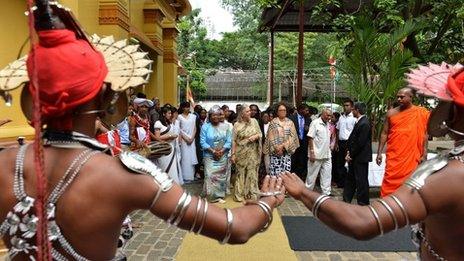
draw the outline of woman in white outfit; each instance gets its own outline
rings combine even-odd
[[[171,126],[173,129],[174,134],[178,135],[177,136],[177,138],[175,141],[176,150],[177,154],[177,160],[179,167],[180,165],[182,161],[181,151],[180,144],[181,137],[180,136],[180,123],[178,119],[179,113],[176,107],[169,105],[170,110],[172,115]],[[180,171],[179,174],[181,178],[182,176],[181,168],[179,168]]]
[[[169,142],[172,148],[171,154],[161,157],[156,161],[157,165],[171,177],[177,184],[181,185],[183,184],[183,180],[180,173],[180,166],[178,160],[176,141],[178,136],[175,131],[171,124],[172,116],[171,108],[166,106],[161,109],[161,116],[159,120],[155,122],[154,127],[155,133],[154,133],[156,141],[162,141]]]
[[[190,112],[190,102],[184,102],[180,104],[178,120],[180,124],[180,139],[181,159],[182,157],[181,166],[182,174],[184,182],[188,183],[194,180],[195,169],[195,165],[198,164],[196,153],[195,137],[196,133],[196,116]]]

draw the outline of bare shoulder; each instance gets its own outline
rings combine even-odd
[[[393,108],[388,110],[386,116],[387,119],[399,113],[400,111],[399,107],[395,107]]]
[[[453,213],[454,210],[464,204],[464,190],[462,189],[464,186],[464,169],[463,163],[456,160],[451,160],[446,167],[435,173],[426,179],[425,184],[421,190],[421,194],[429,212],[432,213]]]
[[[97,189],[99,195],[106,195],[113,198],[130,207],[135,209],[147,207],[148,203],[152,198],[157,188],[153,182],[153,178],[147,175],[137,174],[127,169],[117,157],[112,157],[102,153],[96,155],[86,167],[86,172],[93,174],[88,178],[88,182]]]

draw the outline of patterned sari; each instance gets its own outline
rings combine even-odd
[[[264,154],[270,155],[270,175],[276,176],[285,171],[290,171],[291,167],[291,156],[299,146],[299,141],[297,133],[293,123],[290,119],[286,118],[282,121],[279,120],[279,118],[274,118],[270,123],[265,142],[264,147]],[[284,149],[283,155],[276,155],[276,148],[281,145],[283,145]]]
[[[231,147],[231,132],[228,125],[224,123],[221,123],[217,126],[213,126],[210,122],[202,126],[200,137],[200,141],[204,154],[204,159],[205,177],[202,195],[207,197],[212,202],[225,198],[226,194],[228,176],[227,178],[228,152]],[[209,148],[218,149],[223,148],[227,150],[219,160],[214,159],[213,155],[207,150]]]
[[[251,118],[249,122],[245,122],[243,121],[235,123],[233,130],[233,141],[236,145],[235,157],[236,159],[236,174],[237,174],[234,186],[234,192],[235,200],[242,201],[245,199],[251,199],[256,200],[259,191],[258,186],[258,170],[260,163],[262,133],[256,119]],[[257,135],[260,137],[254,142],[248,142],[248,138]]]

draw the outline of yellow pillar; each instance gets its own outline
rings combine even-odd
[[[173,27],[174,28],[163,28],[163,37],[164,53],[163,58],[164,66],[163,70],[164,82],[164,101],[173,105],[177,105],[179,101],[178,98],[178,86],[177,82],[178,70],[178,58],[176,50],[177,44],[176,39],[178,32],[177,28]]]
[[[143,11],[144,18],[144,22],[143,31],[150,41],[155,49],[149,54],[151,59],[154,61],[153,66],[153,74],[151,75],[150,82],[147,84],[145,89],[147,97],[150,98],[156,97],[160,98],[161,102],[164,102],[163,95],[164,97],[163,86],[164,79],[163,76],[163,61],[162,57],[164,49],[163,44],[163,31],[161,23],[165,16],[162,11],[158,9],[152,5],[145,4]]]
[[[98,11],[98,26],[95,32],[101,36],[113,35],[117,41],[118,40],[127,38],[130,30],[129,13],[129,4],[127,0],[99,0]]]

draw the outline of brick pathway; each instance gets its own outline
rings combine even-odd
[[[130,260],[175,260],[175,258],[186,232],[173,226],[170,226],[160,219],[155,217],[149,211],[136,211],[131,215],[133,223],[138,227],[134,228],[135,234],[133,238],[127,243],[125,251]],[[321,261],[326,261],[348,260],[352,261],[377,260],[387,261],[394,260],[417,260],[416,253],[402,252],[393,253],[389,252],[324,252],[320,251],[304,252],[296,251],[295,253],[299,260],[306,261],[310,261],[314,260]],[[291,198],[287,198],[278,210],[280,215],[291,216],[307,216],[312,214],[302,203]],[[197,195],[201,187],[199,183],[186,186],[186,189]],[[341,199],[341,189],[334,189],[333,193],[336,198]]]

